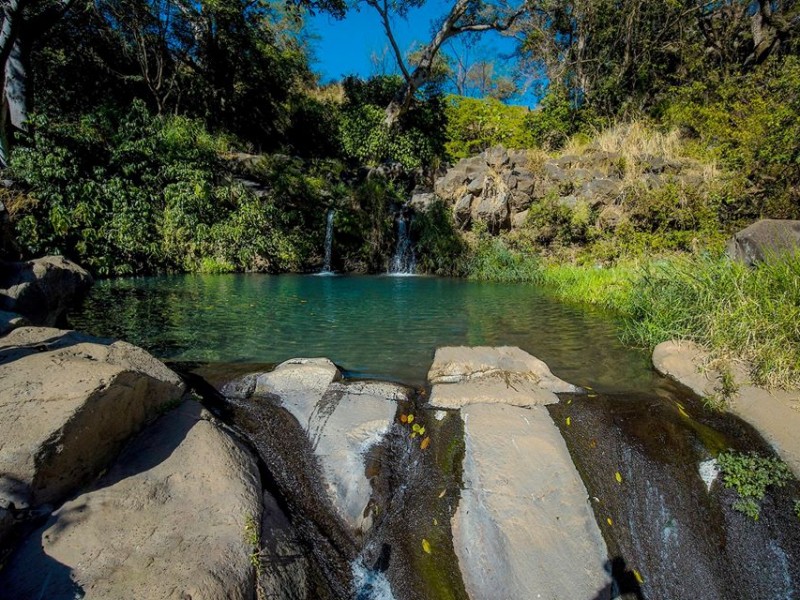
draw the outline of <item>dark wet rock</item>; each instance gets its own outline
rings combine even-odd
[[[25,316],[32,324],[48,326],[63,325],[66,311],[88,291],[93,282],[89,273],[78,265],[60,256],[47,256],[29,261],[17,263],[0,263],[0,310],[15,312]]]
[[[248,600],[254,597],[254,569],[250,555],[258,550],[248,540],[248,528],[259,525],[261,484],[253,456],[211,419],[196,402],[191,401],[162,417],[129,445],[111,469],[88,491],[62,505],[44,527],[30,535],[0,574],[0,598],[22,600],[43,598],[162,599],[194,598]]]
[[[790,220],[763,219],[736,233],[729,242],[727,248],[727,254],[733,259],[748,265],[753,265],[774,256],[778,256],[798,251],[800,247],[800,220]]]
[[[185,387],[179,377],[143,350],[127,343],[90,337],[76,332],[45,328],[24,327],[17,329],[0,339],[0,507],[27,510],[63,499],[106,467],[128,437],[140,429],[149,418],[182,396]]]
[[[710,353],[692,342],[667,341],[658,345],[653,351],[653,365],[658,372],[674,379],[702,398],[716,398],[724,400],[729,410],[755,427],[800,479],[800,439],[797,434],[800,429],[800,390],[767,390],[753,384],[750,378],[751,367],[744,363],[727,362],[721,363],[712,361]],[[722,398],[723,367],[733,378],[736,389],[729,398]]]
[[[23,316],[17,313],[0,310],[0,336],[1,336],[17,328],[31,325],[31,323]]]
[[[701,476],[701,467],[722,450],[769,452],[767,447],[747,424],[729,415],[707,411],[666,380],[658,388],[659,395],[572,397],[547,407],[559,427],[591,497],[591,504],[608,546],[619,595],[627,600],[646,598],[690,598],[698,600],[745,600],[795,597],[800,569],[800,530],[790,508],[800,488],[795,482],[782,489],[770,489],[757,522],[731,508],[738,495],[715,479],[708,484]]]
[[[454,207],[454,216],[456,224],[457,225],[462,228],[466,227],[471,223],[472,217],[472,205],[474,198],[471,194],[465,194],[457,201]]]
[[[578,192],[579,196],[588,200],[593,204],[603,204],[616,198],[620,193],[622,186],[620,181],[606,178],[595,178],[583,184]]]

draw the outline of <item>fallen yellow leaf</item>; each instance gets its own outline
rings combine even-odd
[[[609,526],[613,526],[613,520],[609,517],[608,519],[607,517],[607,522]]]
[[[438,497],[439,499],[443,498],[446,493],[446,489],[443,489],[440,493]]]
[[[615,474],[615,478],[617,482],[621,484],[623,480],[622,476],[618,470]]]
[[[566,426],[570,426],[571,424],[571,417],[568,416],[566,419]]]
[[[430,554],[431,552],[431,546],[427,539],[422,538],[422,548],[424,552]]]
[[[420,447],[423,451],[424,450],[428,448],[430,444],[430,439],[431,438],[427,437],[422,440]]]
[[[633,572],[634,575],[638,583],[640,584],[644,583],[643,577],[641,575],[638,571],[639,570],[634,569]]]
[[[405,424],[406,423],[408,422],[408,415],[404,414],[401,414],[400,417],[400,421]]]
[[[414,419],[414,415],[413,414],[409,414],[407,417],[407,421],[409,424],[413,423]]]

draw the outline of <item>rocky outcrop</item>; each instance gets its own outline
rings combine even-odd
[[[17,263],[0,263],[0,310],[18,313],[27,318],[32,324],[47,326],[63,325],[66,311],[91,287],[93,280],[88,272],[76,264],[60,256],[47,256],[29,261]]]
[[[124,342],[114,342],[58,329],[25,327],[15,330],[0,340],[0,514],[23,515],[39,506],[59,502],[106,467],[127,439],[160,410],[181,398],[185,388],[179,377],[143,350]],[[6,532],[0,529],[0,541]]]
[[[29,537],[0,574],[0,598],[19,600],[43,598],[168,599],[248,600],[254,598],[254,568],[250,557],[256,550],[247,531],[261,516],[259,475],[253,457],[211,419],[196,402],[189,401],[161,418],[128,446],[114,466],[89,490],[66,503],[54,513],[46,525]]]
[[[800,221],[792,220],[763,219],[734,234],[728,244],[726,252],[733,259],[750,266],[773,257],[777,257],[788,253],[800,251]]]
[[[559,402],[556,393],[576,393],[579,389],[553,375],[545,363],[516,347],[444,347],[437,349],[428,377],[429,382],[433,384],[429,404],[436,408],[456,409],[471,404],[483,403],[490,404],[507,404],[525,407]]]
[[[453,214],[457,226],[465,230],[478,221],[484,223],[490,232],[524,227],[528,211],[532,205],[549,198],[570,209],[575,209],[582,205],[597,215],[605,208],[619,204],[625,193],[625,168],[634,168],[641,173],[637,184],[650,189],[659,188],[672,181],[695,184],[697,165],[689,161],[674,161],[648,155],[637,156],[633,159],[634,165],[627,165],[631,158],[590,146],[582,154],[548,158],[522,151],[506,149],[500,146],[491,148],[476,156],[462,159],[434,183],[434,193],[453,206]]]
[[[433,386],[429,403],[435,407],[459,408],[464,427],[463,489],[452,523],[454,547],[467,593],[472,599],[493,598],[523,599],[538,598],[609,598],[610,578],[604,567],[608,554],[588,502],[588,495],[558,429],[542,405],[558,401],[554,392],[576,392],[577,388],[553,376],[546,364],[516,347],[438,348],[428,377]]]
[[[397,402],[408,399],[409,391],[402,386],[379,382],[343,382],[339,371],[329,359],[295,359],[282,363],[271,372],[252,375],[224,390],[225,395],[244,397],[253,395],[276,397],[284,408],[290,412],[305,431],[320,465],[328,498],[343,521],[357,533],[365,533],[372,526],[372,515],[368,508],[372,494],[372,487],[365,473],[365,457],[371,448],[380,443],[392,424],[397,408]]]
[[[739,362],[726,362],[725,366],[711,360],[710,354],[700,346],[691,342],[668,341],[660,344],[654,349],[652,360],[655,368],[659,373],[672,378],[690,389],[700,397],[722,400],[730,411],[753,425],[796,474],[800,478],[800,438],[797,434],[800,429],[800,391],[767,390],[753,384],[749,375],[751,371],[749,365]],[[728,384],[727,397],[723,388],[723,370],[732,382]]]

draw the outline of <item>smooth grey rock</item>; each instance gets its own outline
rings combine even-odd
[[[485,181],[485,177],[477,177],[468,184],[466,190],[470,194],[475,195],[479,195],[484,189]]]
[[[528,152],[525,150],[521,150],[509,149],[507,152],[511,165],[518,168],[527,168],[529,164],[530,160]]]
[[[32,324],[50,326],[61,324],[65,312],[94,284],[91,276],[85,269],[61,256],[48,256],[20,263],[0,263],[0,310],[15,312],[25,316]]]
[[[789,220],[763,219],[736,233],[728,243],[726,252],[730,258],[750,266],[773,257],[778,257],[790,253],[800,251],[800,220]]]
[[[434,407],[452,409],[475,403],[500,403],[521,406],[528,406],[554,403],[558,401],[554,393],[573,393],[581,390],[553,375],[545,363],[516,347],[443,347],[437,350],[427,379],[433,386],[428,404]]]
[[[800,478],[800,438],[797,434],[800,429],[800,390],[768,390],[754,385],[750,378],[751,364],[728,361],[727,366],[737,388],[728,402],[729,410],[755,427],[794,472]],[[719,363],[715,363],[708,352],[696,344],[686,341],[666,341],[655,347],[652,358],[653,364],[657,372],[674,379],[702,398],[719,396],[721,388],[722,373]]]
[[[43,528],[30,535],[0,575],[0,597],[5,599],[74,598],[121,600],[135,597],[140,600],[202,598],[212,600],[250,600],[255,596],[254,569],[249,557],[256,549],[247,541],[246,524],[261,522],[261,483],[254,458],[227,434],[204,416],[200,404],[190,401],[162,417],[129,445],[109,472],[94,485],[93,489],[62,505]]]
[[[372,515],[366,511],[372,492],[371,485],[365,474],[365,454],[375,445],[381,442],[393,422],[397,407],[397,401],[408,399],[408,391],[401,385],[378,382],[338,382],[341,376],[335,365],[326,359],[293,359],[278,366],[273,372],[258,375],[255,393],[261,395],[273,395],[279,398],[283,407],[293,415],[306,432],[315,454],[319,460],[328,497],[341,518],[357,533],[365,533],[372,526]]]
[[[481,156],[487,165],[495,169],[501,169],[510,165],[510,159],[507,150],[501,146],[495,146],[484,151]]]
[[[521,408],[509,406],[477,404],[463,408],[465,450],[461,499],[452,521],[454,547],[467,593],[473,600],[493,598],[515,600],[548,599],[565,600],[610,598],[611,580],[603,565],[608,561],[607,550],[589,504],[587,492],[571,460],[567,447],[544,407]]]
[[[46,328],[25,327],[16,329],[0,340],[0,507],[12,501],[17,508],[59,502],[107,466],[127,439],[158,411],[181,398],[185,388],[180,378],[161,363],[143,350],[127,343],[95,338],[70,331]]]

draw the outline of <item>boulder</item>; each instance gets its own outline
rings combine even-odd
[[[501,146],[495,146],[484,151],[481,156],[482,158],[488,166],[496,170],[501,169],[510,165],[510,158],[507,150]]]
[[[429,403],[432,407],[453,409],[476,403],[500,403],[526,407],[559,402],[555,393],[571,393],[580,392],[578,388],[552,375],[547,364],[516,347],[443,347],[436,350],[433,363],[428,374],[428,380],[432,385]]]
[[[416,211],[422,213],[426,213],[437,198],[433,192],[417,192],[412,195],[409,206]]]
[[[761,262],[773,256],[778,256],[793,252],[797,252],[800,247],[800,220],[789,220],[763,219],[736,233],[729,242],[727,248],[727,253],[732,259],[751,266],[758,262]]]
[[[615,199],[620,193],[622,186],[621,181],[605,178],[595,178],[585,183],[578,192],[578,196],[584,198],[594,206],[604,204]]]
[[[498,598],[526,600],[539,598],[572,599],[609,599],[611,587],[610,575],[603,569],[608,557],[606,547],[589,504],[588,495],[561,436],[544,407],[521,408],[509,406],[478,404],[465,407],[461,412],[464,423],[463,485],[460,502],[452,519],[453,543],[467,594],[472,599]]]
[[[800,439],[797,434],[800,429],[800,390],[785,391],[781,390],[768,390],[754,385],[750,378],[751,367],[747,363],[729,362],[725,367],[733,379],[736,390],[725,400],[730,411],[754,426],[800,479]],[[709,352],[696,344],[686,341],[668,341],[660,344],[654,349],[652,360],[655,368],[658,372],[677,381],[702,398],[721,397],[723,368],[712,360]]]
[[[512,229],[520,229],[526,226],[529,211],[527,209],[513,215],[511,221],[511,225]]]
[[[1,336],[19,327],[29,326],[30,322],[23,316],[17,313],[0,310],[0,336]]]
[[[66,311],[87,292],[93,282],[88,272],[76,264],[60,256],[48,256],[25,262],[0,264],[0,310],[15,312],[25,316],[32,324],[49,326],[63,324]]]
[[[280,401],[282,406],[292,414],[305,431],[320,465],[328,497],[339,516],[356,533],[363,534],[372,526],[372,513],[367,510],[372,494],[371,484],[365,473],[365,457],[372,447],[380,443],[394,421],[398,401],[409,399],[409,391],[404,387],[396,384],[376,382],[340,382],[341,375],[335,365],[326,359],[294,359],[281,364],[272,372],[258,375],[254,394],[276,396]]]
[[[160,410],[181,398],[185,387],[179,377],[143,350],[127,343],[99,339],[73,332],[47,328],[24,327],[16,329],[0,340],[0,510],[17,511],[59,502],[107,466],[127,439]]]
[[[504,192],[498,191],[489,196],[484,195],[480,197],[473,203],[472,216],[473,220],[486,223],[488,230],[493,233],[497,233],[503,229],[507,229],[510,225],[509,218],[508,194]]]
[[[464,194],[456,203],[453,210],[453,214],[456,225],[461,228],[465,228],[469,226],[472,221],[472,205],[474,198],[471,194]]]
[[[251,558],[259,531],[250,529],[261,521],[261,480],[253,457],[203,411],[198,403],[190,401],[162,417],[128,446],[110,470],[87,492],[66,503],[54,513],[46,525],[27,538],[0,576],[0,598],[19,600],[44,598],[159,599],[251,600],[255,595],[255,574]]]

